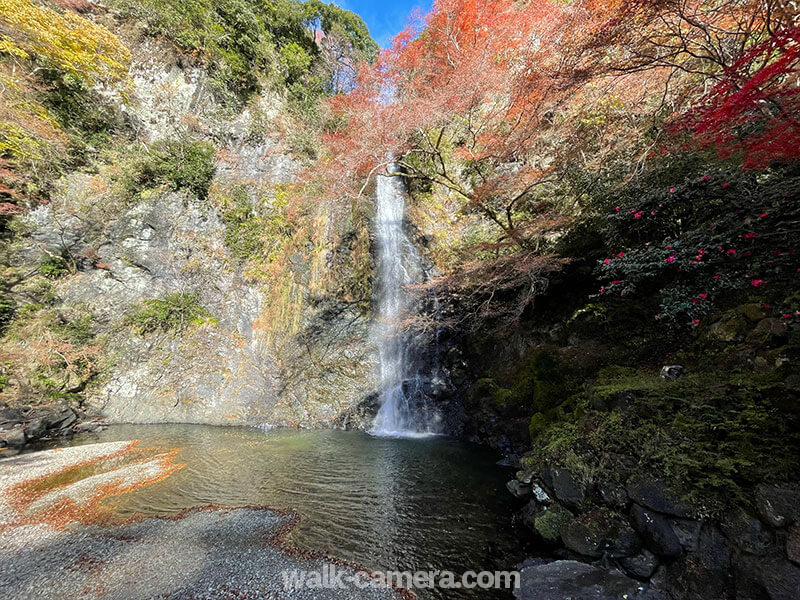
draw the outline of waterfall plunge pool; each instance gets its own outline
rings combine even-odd
[[[302,517],[290,536],[290,541],[300,549],[321,551],[375,570],[450,570],[455,572],[509,570],[524,558],[519,541],[523,536],[512,527],[513,500],[504,487],[512,473],[496,465],[499,456],[483,448],[440,436],[410,439],[372,436],[366,433],[331,430],[319,431],[262,430],[254,428],[193,425],[116,425],[97,433],[86,433],[56,443],[60,446],[138,439],[142,445],[179,449],[175,462],[187,465],[161,481],[104,501],[120,516],[175,514],[188,507],[207,504],[234,506],[260,505],[291,509]],[[512,598],[510,592],[490,590],[416,590],[419,598]]]

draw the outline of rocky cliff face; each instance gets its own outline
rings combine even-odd
[[[321,246],[292,256],[292,284],[268,274],[253,278],[230,247],[230,232],[220,206],[186,189],[159,188],[138,194],[135,201],[122,197],[115,183],[114,163],[73,172],[62,178],[49,202],[20,217],[10,262],[20,271],[34,271],[50,257],[67,257],[75,269],[53,282],[51,304],[56,314],[86,317],[98,342],[103,369],[80,391],[87,405],[99,409],[108,420],[118,422],[192,422],[218,424],[317,425],[327,423],[374,387],[374,364],[367,339],[367,319],[362,309],[327,292],[319,283],[321,271],[334,264],[339,234],[335,224],[322,217],[316,222],[323,230]],[[119,35],[132,51],[131,73],[134,85],[125,101],[114,95],[108,100],[136,143],[144,148],[182,136],[214,145],[212,189],[241,189],[250,204],[275,202],[280,186],[292,182],[303,165],[287,146],[287,119],[281,98],[271,91],[251,100],[245,108],[235,110],[212,95],[207,71],[176,51],[169,42],[144,36],[128,23]],[[141,330],[130,319],[141,309],[164,298],[191,298],[205,317],[184,327]],[[308,256],[317,256],[317,264],[310,264]]]

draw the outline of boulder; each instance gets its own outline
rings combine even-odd
[[[727,314],[720,320],[714,323],[709,327],[708,334],[709,338],[717,342],[728,343],[740,341],[748,328],[747,320],[741,315],[733,311],[731,314]]]
[[[629,575],[637,579],[646,580],[650,578],[658,567],[659,563],[657,556],[646,549],[642,549],[641,552],[633,556],[620,558],[618,562],[621,568]]]
[[[16,428],[0,431],[0,441],[6,442],[3,444],[10,447],[18,447],[23,446],[26,442],[25,433],[21,427],[16,427]]]
[[[577,508],[585,502],[587,490],[585,484],[574,474],[566,468],[547,466],[542,471],[542,478],[552,491],[557,499],[566,506],[573,509]]]
[[[630,500],[626,491],[623,487],[612,483],[605,482],[598,484],[597,489],[602,502],[609,507],[617,509],[625,509],[630,504]]]
[[[770,600],[797,600],[800,596],[800,568],[779,556],[775,556],[762,562],[760,570],[761,582],[768,595]]]
[[[668,600],[666,596],[660,591],[648,588],[641,583],[618,572],[599,568],[580,562],[568,560],[561,560],[554,562],[526,567],[520,570],[520,586],[514,590],[514,595],[517,600],[605,600]]]
[[[761,522],[757,519],[751,516],[741,509],[737,509],[728,514],[722,524],[722,530],[724,534],[737,548],[743,552],[759,556],[765,555],[769,541],[768,535],[762,528]]]
[[[778,344],[784,342],[787,337],[787,332],[781,320],[773,318],[765,318],[758,322],[754,329],[747,334],[746,341],[752,344]]]
[[[4,408],[0,409],[0,428],[8,428],[23,421],[24,417],[22,413],[19,409],[11,408]]]
[[[27,424],[24,428],[25,434],[28,440],[33,440],[38,439],[44,436],[46,432],[46,428],[43,419],[34,419]]]
[[[673,518],[670,521],[674,532],[684,550],[693,551],[697,550],[698,543],[702,525],[702,522],[697,520]]]
[[[77,417],[74,411],[69,406],[61,405],[52,408],[49,412],[42,417],[43,424],[48,429],[60,430],[68,428],[77,421]]]
[[[731,551],[727,541],[718,528],[711,523],[704,523],[698,536],[696,551],[688,553],[667,565],[664,575],[664,587],[676,597],[696,600],[732,598],[734,586],[733,573],[731,566]],[[742,599],[754,597],[745,594]]]
[[[534,499],[525,506],[521,512],[521,518],[524,524],[533,532],[546,542],[553,544],[559,544],[561,541],[561,533],[564,527],[573,519],[573,515],[565,508],[557,504],[545,505]]]
[[[754,322],[761,320],[767,315],[763,305],[755,303],[747,303],[737,307],[736,310],[748,320]]]
[[[800,524],[796,524],[788,529],[786,540],[786,554],[788,559],[797,565],[800,565]]]
[[[507,482],[506,485],[507,488],[512,495],[517,498],[523,498],[531,494],[531,488],[529,484],[524,484],[516,479],[514,479]]]
[[[638,504],[657,512],[678,517],[689,517],[693,511],[691,505],[680,497],[675,491],[667,487],[664,483],[654,479],[646,478],[638,478],[628,483],[626,490],[631,499]]]
[[[635,504],[630,511],[634,527],[641,535],[648,549],[660,556],[672,558],[682,555],[682,547],[678,538],[675,534],[669,521],[666,517]]]
[[[639,552],[642,546],[641,539],[625,520],[615,513],[607,509],[598,509],[584,514],[565,525],[561,532],[561,536],[565,546],[569,549],[584,556],[595,558],[606,556],[613,558],[631,556]]]
[[[660,377],[667,380],[675,380],[684,375],[687,374],[687,369],[680,365],[667,365],[662,367],[660,373]]]
[[[793,487],[780,487],[772,485],[759,485],[756,491],[756,508],[762,520],[773,527],[784,527],[794,523],[800,519],[800,489]]]

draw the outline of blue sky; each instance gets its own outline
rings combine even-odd
[[[431,9],[432,0],[333,0],[336,5],[356,13],[362,17],[366,23],[373,38],[383,47],[387,47],[394,36],[405,28],[409,20],[409,16],[413,9],[420,8],[424,13]]]

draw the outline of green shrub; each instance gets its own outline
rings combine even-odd
[[[206,199],[214,171],[213,161],[214,155],[214,146],[207,142],[179,140],[156,141],[146,152],[137,154],[123,169],[122,183],[126,197],[135,198],[146,190],[164,186],[175,191],[186,189],[200,199]]]
[[[198,295],[193,293],[171,293],[160,299],[144,300],[134,313],[126,317],[125,322],[141,335],[159,332],[166,333],[180,333],[191,327],[215,321],[214,317],[200,304]]]
[[[42,259],[38,268],[38,273],[50,279],[57,279],[66,275],[69,274],[70,270],[66,259],[61,257],[46,255]]]

